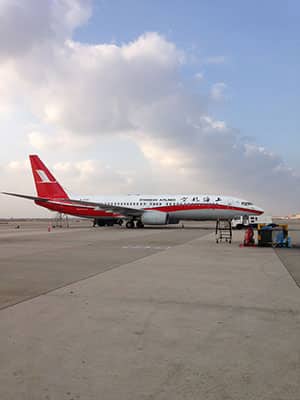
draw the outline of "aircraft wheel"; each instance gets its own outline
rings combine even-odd
[[[135,228],[134,227],[134,222],[132,221],[128,221],[126,224],[126,228],[131,229]]]
[[[136,224],[136,228],[144,228],[144,224],[140,221],[137,221]]]

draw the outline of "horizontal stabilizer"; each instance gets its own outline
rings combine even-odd
[[[7,192],[1,192],[4,194],[16,197],[28,199],[36,201],[44,202],[48,202],[50,200],[46,198],[33,196],[20,194]]]
[[[33,196],[14,193],[8,192],[2,192],[2,194],[13,196],[15,197],[27,199],[39,202],[43,202],[51,204],[59,205],[64,206],[77,205],[81,207],[82,208],[95,209],[95,205],[93,203],[91,204],[86,204],[84,201],[84,205],[82,202],[78,201],[73,201],[69,199],[65,200],[66,199],[57,199],[55,200],[42,197]]]

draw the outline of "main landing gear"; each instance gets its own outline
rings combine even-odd
[[[140,229],[144,228],[144,225],[141,220],[133,221],[135,220],[128,220],[126,224],[126,228],[131,229],[137,228]]]
[[[135,221],[128,221],[126,224],[126,228],[131,229],[133,229],[135,227],[134,222]]]

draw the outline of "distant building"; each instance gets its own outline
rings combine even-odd
[[[291,215],[287,218],[290,219],[300,219],[300,214],[294,214],[292,215]]]

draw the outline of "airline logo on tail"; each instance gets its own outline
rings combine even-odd
[[[33,175],[38,196],[39,197],[50,199],[69,199],[67,194],[62,187],[49,170],[37,155],[30,155],[30,159],[32,170]]]
[[[51,183],[50,179],[48,177],[45,172],[46,171],[40,170],[36,170],[36,171],[41,179],[42,180],[38,183]]]

